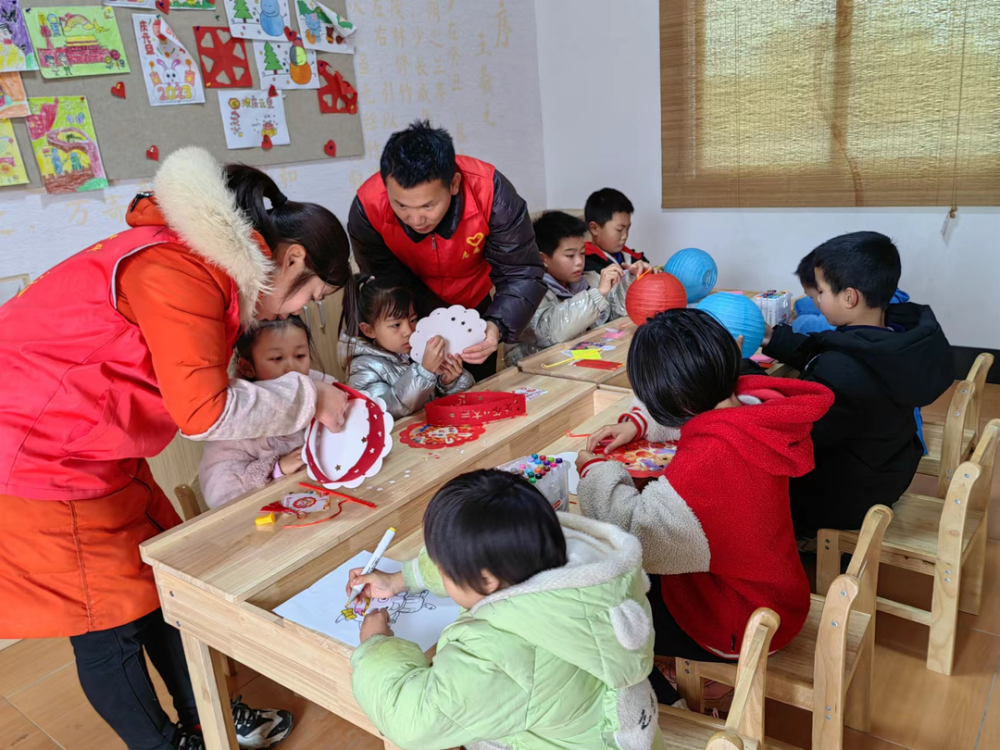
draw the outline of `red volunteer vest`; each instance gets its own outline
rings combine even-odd
[[[494,195],[494,166],[473,158],[456,155],[457,169],[462,175],[463,214],[456,230],[448,240],[433,232],[419,242],[414,242],[406,233],[391,207],[382,177],[377,173],[367,180],[357,192],[369,222],[382,237],[389,249],[445,303],[474,308],[488,295],[492,287],[484,251],[485,241],[490,232],[489,225]]]
[[[0,390],[0,493],[40,500],[80,500],[105,496],[126,486],[136,474],[139,460],[160,454],[178,431],[163,404],[150,354],[140,329],[116,311],[115,275],[120,260],[147,247],[167,243],[183,244],[177,235],[165,226],[142,226],[112,236],[75,255],[40,276],[21,293],[0,308],[0,361],[4,364],[3,386]],[[239,333],[238,295],[233,281],[232,302],[226,313],[225,334],[231,347]]]

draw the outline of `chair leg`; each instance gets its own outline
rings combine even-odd
[[[857,657],[858,661],[853,678],[848,686],[845,703],[844,724],[848,727],[862,732],[869,733],[871,729],[871,687],[873,675],[874,641],[874,614],[872,621]]]
[[[962,568],[959,602],[959,610],[976,616],[980,615],[984,571],[985,569],[987,545],[987,529],[984,522],[971,542],[969,553]]]
[[[839,541],[839,533],[832,529],[820,529],[817,536],[817,550],[816,593],[825,596],[835,578],[841,574],[841,555]]]
[[[687,703],[689,709],[696,713],[704,713],[704,688],[703,681],[700,675],[700,667],[697,661],[676,658],[676,678],[678,691]]]
[[[953,668],[958,612],[958,595],[961,585],[961,565],[938,560],[935,570],[927,662],[927,669],[950,676]]]

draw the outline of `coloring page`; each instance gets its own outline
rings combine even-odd
[[[164,19],[156,14],[132,14],[138,50],[150,105],[154,107],[205,102],[200,68],[194,56],[188,52]]]
[[[38,64],[29,35],[19,0],[0,0],[0,71],[11,71],[38,70]]]
[[[299,29],[303,37],[305,47],[309,49],[347,54],[354,54],[354,40],[350,37],[356,29],[355,25],[345,19],[331,9],[316,0],[292,0],[296,11]]]
[[[33,151],[47,192],[54,194],[80,192],[107,188],[108,182],[104,170],[86,97],[61,97],[29,98],[30,115],[26,119]]]
[[[113,8],[96,6],[62,6],[31,9],[24,17],[36,52],[41,73],[46,78],[65,78],[94,75],[126,73],[130,70]]]
[[[0,118],[8,118],[25,117],[30,113],[24,88],[20,73],[16,72],[0,73]]]
[[[227,147],[231,149],[250,148],[261,148],[266,136],[268,145],[289,145],[290,139],[284,110],[282,94],[271,98],[266,90],[245,90],[231,89],[217,91],[226,139]]]
[[[254,57],[261,89],[269,90],[272,85],[277,89],[320,89],[320,83],[315,52],[304,49],[300,39],[294,43],[287,43],[264,41],[253,41]]]
[[[371,552],[362,552],[274,610],[280,616],[333,637],[342,642],[355,647],[360,644],[360,625],[363,620],[365,607],[348,608],[346,591],[350,570],[364,567],[371,558]],[[367,603],[367,611],[386,608],[389,612],[390,626],[396,636],[417,643],[425,652],[438,642],[441,632],[460,615],[460,607],[449,598],[440,598],[429,592],[403,594],[387,599],[374,599]],[[389,573],[399,572],[403,567],[400,563],[383,557],[376,569]]]
[[[25,184],[29,181],[26,172],[24,163],[20,153],[13,128],[9,119],[0,119],[0,187]]]
[[[290,16],[286,0],[224,0],[226,10],[232,35],[240,38],[251,39],[272,39],[286,40],[284,29],[290,26]]]

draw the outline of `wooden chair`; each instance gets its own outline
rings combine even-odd
[[[882,563],[934,577],[932,607],[929,611],[880,597],[876,600],[878,610],[931,627],[926,667],[947,676],[952,673],[959,610],[975,615],[980,611],[988,531],[988,509],[995,457],[1000,440],[1000,420],[992,420],[984,429],[971,460],[958,466],[944,499],[910,493],[905,494],[894,506],[894,519],[886,533],[882,549]],[[818,537],[817,586],[821,587],[839,571],[840,552],[852,550],[858,537],[856,532],[821,530]]]
[[[711,717],[663,705],[659,706],[659,724],[664,737],[664,747],[668,750],[764,750],[764,699],[768,653],[771,641],[779,626],[779,616],[771,609],[761,608],[753,613],[746,626],[737,669],[736,686],[731,709],[724,723]]]
[[[870,729],[870,700],[874,643],[877,584],[882,538],[894,513],[888,508],[878,504],[868,511],[847,572],[831,581],[826,598],[813,594],[807,620],[801,631],[787,647],[769,657],[765,696],[813,712],[812,750],[842,750],[844,725],[866,732]],[[730,663],[712,663],[677,659],[678,689],[693,710],[700,712],[703,704],[703,679],[712,679],[731,686],[736,683],[737,669]]]
[[[976,359],[965,380],[957,384],[944,421],[940,423],[924,419],[923,434],[928,453],[921,460],[917,473],[940,477],[938,496],[943,498],[947,491],[948,485],[958,464],[970,456],[978,438],[981,400],[985,391],[986,379],[994,361],[993,354],[982,353]]]

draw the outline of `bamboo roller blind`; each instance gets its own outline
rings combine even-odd
[[[1000,0],[660,0],[663,207],[843,206],[1000,205]]]

